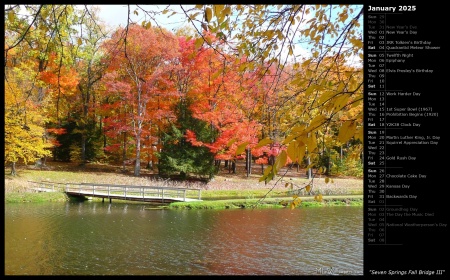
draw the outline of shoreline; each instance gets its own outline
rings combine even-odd
[[[4,200],[6,204],[15,203],[29,203],[64,202],[70,199],[64,192],[37,192],[31,189],[29,181],[39,182],[40,181],[66,183],[106,183],[128,185],[156,185],[172,187],[193,188],[201,189],[201,202],[174,202],[169,205],[164,205],[163,209],[218,209],[241,208],[266,208],[271,207],[281,208],[285,207],[289,208],[295,194],[302,202],[296,202],[297,207],[309,207],[343,205],[362,205],[363,199],[363,179],[352,177],[333,177],[328,181],[324,175],[320,175],[313,180],[305,178],[302,172],[294,172],[290,175],[269,183],[259,182],[260,175],[254,174],[247,178],[242,174],[227,174],[223,172],[215,176],[213,180],[207,183],[203,183],[188,181],[169,181],[153,177],[147,174],[137,177],[119,172],[108,172],[104,169],[81,167],[71,169],[59,167],[55,162],[50,170],[37,170],[29,166],[18,169],[18,176],[10,176],[5,169],[5,179]],[[314,201],[314,194],[322,194],[323,202]],[[139,203],[127,200],[113,200],[113,203]],[[310,192],[306,192],[305,185],[311,185]],[[159,207],[151,209],[162,209]]]
[[[249,208],[247,209],[263,208],[290,208],[290,204],[294,199],[291,197],[281,197],[277,198],[270,198],[260,199],[256,198],[252,199],[236,199],[218,200],[194,202],[175,202],[170,204],[167,208],[170,209],[242,209]],[[313,196],[299,197],[302,201],[294,208],[315,207],[342,206],[363,206],[363,195],[341,195],[339,196],[323,196],[322,201],[316,201]]]
[[[146,205],[149,206],[143,208],[147,210],[170,209],[178,210],[181,209],[240,209],[273,208],[290,208],[293,197],[283,196],[278,197],[254,198],[240,198],[222,199],[218,197],[215,199],[211,197],[207,200],[192,202],[174,202],[166,205],[137,202],[126,200],[113,200],[113,203],[118,203],[122,204],[126,203]],[[330,195],[322,197],[322,201],[318,201],[312,196],[299,196],[301,202],[294,208],[313,207],[346,206],[363,206],[363,195]],[[5,194],[5,204],[30,203],[48,203],[65,202],[76,199],[68,197],[65,193],[57,192],[52,193],[48,192],[24,192],[22,193],[13,193]],[[95,202],[101,202],[100,198],[87,199]]]

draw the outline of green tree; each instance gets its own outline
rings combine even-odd
[[[167,177],[174,175],[178,175],[181,179],[185,179],[191,176],[196,176],[205,177],[209,180],[212,179],[217,172],[217,168],[214,165],[214,156],[207,147],[194,146],[186,140],[186,134],[189,131],[194,132],[201,141],[208,142],[213,141],[214,137],[213,133],[209,127],[208,123],[194,118],[191,111],[189,109],[190,101],[186,99],[182,98],[175,108],[176,118],[176,122],[171,124],[168,130],[163,133],[162,140],[163,145],[162,150],[159,154],[159,163],[158,167],[160,176]]]

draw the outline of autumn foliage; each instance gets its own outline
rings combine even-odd
[[[99,160],[116,163],[134,162],[134,175],[139,176],[142,164],[158,173],[158,166],[167,173],[197,174],[206,173],[212,178],[221,161],[245,160],[249,167],[253,163],[265,167],[260,181],[268,182],[277,177],[281,169],[295,165],[330,173],[339,149],[345,149],[345,156],[358,161],[362,148],[363,137],[362,106],[362,66],[351,61],[362,58],[362,42],[360,29],[361,13],[358,6],[342,6],[332,13],[332,6],[280,5],[197,5],[191,9],[190,22],[202,23],[190,33],[183,29],[172,32],[152,23],[148,18],[140,24],[130,22],[109,32],[95,18],[96,10],[92,9],[89,14],[65,5],[43,5],[42,9],[27,5],[28,12],[36,16],[36,23],[28,29],[27,21],[20,16],[18,7],[9,6],[5,18],[5,74],[5,163],[32,162],[51,154],[58,160],[58,151],[69,150],[71,160]],[[296,48],[307,48],[308,55],[295,54]],[[193,165],[216,165],[214,168],[192,168]],[[233,19],[234,14],[243,17],[239,26]],[[62,143],[57,140],[61,135],[68,135]],[[274,17],[274,10],[285,16]],[[296,44],[298,36],[305,45]],[[201,157],[208,160],[197,161]]]

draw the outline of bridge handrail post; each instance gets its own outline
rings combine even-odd
[[[201,200],[201,189],[198,189],[198,199]]]
[[[186,194],[187,190],[185,188],[183,196],[183,201],[186,201]]]

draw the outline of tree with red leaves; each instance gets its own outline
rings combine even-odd
[[[143,27],[136,25],[130,25],[124,29],[120,27],[104,45],[111,63],[107,71],[110,75],[104,78],[107,90],[116,95],[116,101],[111,104],[117,106],[121,114],[111,114],[106,121],[109,125],[108,129],[115,132],[117,136],[122,133],[126,143],[127,134],[133,138],[135,160],[134,175],[138,176],[140,172],[141,151],[146,128],[144,123],[152,121],[160,131],[163,123],[174,117],[170,107],[177,99],[178,94],[172,83],[172,75],[177,65],[174,60],[178,57],[178,41],[172,33],[161,29]],[[119,87],[124,89],[117,92]]]

